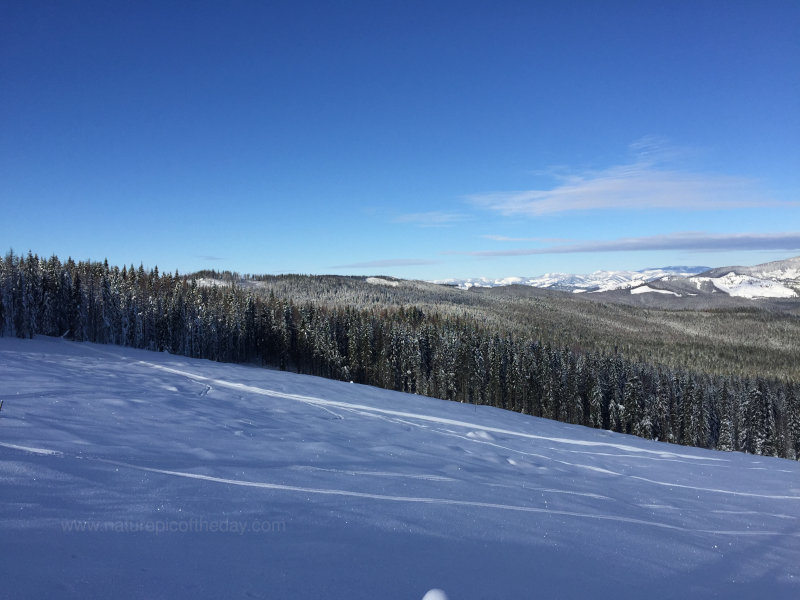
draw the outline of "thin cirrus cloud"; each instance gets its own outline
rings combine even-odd
[[[459,212],[437,211],[425,212],[406,214],[394,218],[392,222],[415,225],[419,227],[450,227],[458,223],[471,220],[469,215]]]
[[[754,180],[740,177],[691,173],[655,168],[651,162],[638,162],[633,164],[613,167],[601,171],[561,177],[561,183],[554,188],[507,192],[501,192],[473,195],[468,198],[476,205],[509,216],[540,216],[579,211],[620,209],[628,210],[665,209],[694,210],[719,210],[783,204],[768,197]]]
[[[400,259],[388,259],[360,262],[342,265],[337,265],[329,268],[338,269],[363,268],[403,267],[406,266],[416,266],[438,264],[438,261],[423,259],[410,259],[402,258]]]
[[[502,242],[530,242],[553,243],[561,243],[573,241],[573,240],[566,238],[529,237],[511,237],[507,236],[486,234],[481,236],[481,237],[495,241]]]
[[[791,251],[800,250],[800,232],[715,234],[700,232],[681,232],[669,234],[643,237],[635,237],[567,244],[535,248],[466,252],[471,256],[494,257],[576,253],[671,250],[714,251],[751,251],[776,250]]]

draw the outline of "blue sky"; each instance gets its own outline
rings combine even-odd
[[[373,2],[2,2],[0,10],[0,245],[17,251],[190,271],[206,267],[256,273],[384,274],[415,278],[534,276],[546,272],[676,265],[753,264],[800,254],[800,3],[795,1]]]

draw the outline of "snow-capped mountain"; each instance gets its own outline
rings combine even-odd
[[[535,277],[510,277],[498,279],[483,278],[451,279],[437,280],[432,283],[455,286],[464,289],[475,287],[495,287],[511,285],[524,285],[577,293],[586,292],[599,292],[636,287],[664,277],[687,277],[708,271],[709,267],[701,266],[669,266],[635,271],[623,270],[602,270],[587,274],[550,273]]]
[[[454,286],[463,289],[478,287],[489,288],[512,285],[521,285],[577,293],[597,293],[629,290],[631,295],[648,295],[657,294],[682,298],[718,294],[734,298],[755,299],[792,299],[800,297],[800,256],[753,266],[733,266],[713,268],[698,266],[671,266],[634,271],[622,270],[602,270],[586,274],[549,273],[536,277],[511,277],[496,279],[481,277],[476,278],[436,280],[432,283]]]
[[[716,268],[694,275],[686,277],[668,275],[654,282],[654,286],[642,285],[630,291],[635,294],[649,292],[670,292],[677,296],[691,296],[723,293],[732,297],[751,299],[773,298],[778,299],[791,299],[800,297],[800,256],[784,260],[775,261],[754,266],[733,266]]]

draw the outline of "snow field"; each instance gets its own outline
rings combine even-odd
[[[0,338],[0,394],[5,402],[0,418],[0,540],[5,576],[0,597],[280,597],[420,598],[438,590],[451,599],[543,596],[616,598],[751,597],[791,598],[800,596],[800,464],[790,461],[685,448],[510,413],[247,366],[227,365],[157,353],[44,338],[29,340]]]

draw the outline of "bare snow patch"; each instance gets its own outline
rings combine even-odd
[[[379,285],[384,285],[393,287],[397,287],[399,284],[399,282],[376,277],[369,277],[365,280],[368,284]]]
[[[630,294],[655,293],[670,294],[681,298],[681,295],[675,292],[667,290],[657,289],[645,285],[639,287],[631,289]]]

